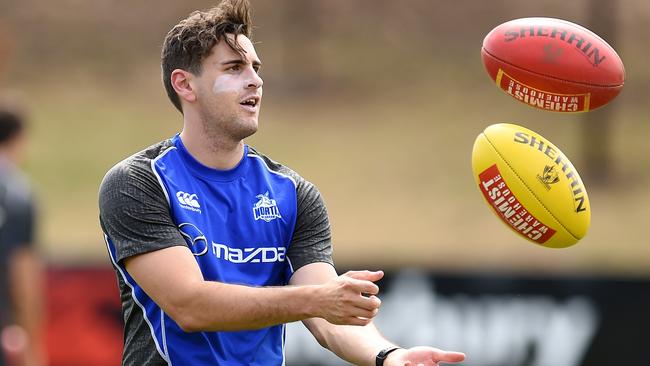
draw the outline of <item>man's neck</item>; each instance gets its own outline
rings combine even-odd
[[[210,136],[197,130],[193,130],[186,124],[180,135],[180,137],[185,147],[194,158],[202,164],[208,167],[221,170],[228,170],[234,168],[241,160],[243,155],[244,145],[243,141],[232,141],[226,138],[222,138]]]
[[[20,160],[20,150],[16,145],[15,141],[11,141],[5,143],[0,146],[0,165],[6,166],[8,165],[13,166],[17,166]]]

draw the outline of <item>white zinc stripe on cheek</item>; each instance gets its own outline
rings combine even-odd
[[[211,91],[215,94],[228,93],[233,93],[237,94],[242,89],[242,81],[236,79],[229,75],[221,75],[216,78]]]
[[[104,239],[108,249],[109,255],[113,264],[120,274],[124,281],[129,287],[131,290],[131,295],[134,301],[142,311],[144,320],[148,324],[150,331],[152,337],[155,344],[157,350],[159,354],[168,365],[171,366],[171,362],[169,360],[167,355],[161,348],[156,337],[153,325],[148,318],[146,311],[144,307],[137,298],[135,294],[135,289],[133,285],[129,282],[121,267],[117,263],[114,257],[110,247],[109,240],[108,236],[104,232]]]
[[[170,151],[176,149],[176,147],[172,146],[167,149],[161,154],[155,158],[151,161],[151,168],[153,173],[156,177],[162,189],[169,206],[171,207],[171,203],[169,195],[162,180],[155,167],[156,162],[163,157]]]

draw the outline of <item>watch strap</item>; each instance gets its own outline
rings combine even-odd
[[[402,347],[392,346],[387,348],[383,349],[378,353],[376,357],[376,361],[375,365],[378,366],[383,366],[385,360],[390,353]]]

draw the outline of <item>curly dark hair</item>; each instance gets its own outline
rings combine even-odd
[[[236,42],[236,38],[228,38],[226,34],[252,36],[252,24],[249,0],[223,0],[217,6],[205,11],[195,11],[171,29],[164,40],[161,57],[162,77],[167,94],[174,106],[182,113],[180,99],[171,84],[171,73],[176,69],[185,70],[197,75],[201,73],[201,62],[210,55],[212,48],[219,42],[223,40],[235,51],[244,57],[245,50]]]

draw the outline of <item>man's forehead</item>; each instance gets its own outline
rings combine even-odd
[[[251,62],[260,62],[253,45],[249,38],[244,35],[239,34],[236,39],[237,44],[246,52],[242,55],[245,57],[244,61]],[[228,43],[223,40],[216,44],[213,51],[217,59],[223,59],[227,58],[230,59],[234,58],[238,59],[242,59],[240,54],[229,46]],[[228,34],[226,36],[232,41],[236,40],[234,34]]]

